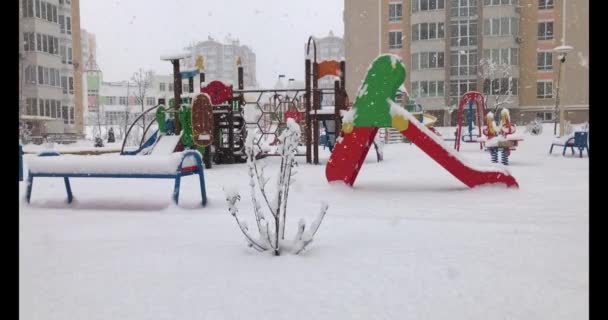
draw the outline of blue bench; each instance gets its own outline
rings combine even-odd
[[[582,159],[582,153],[585,148],[589,157],[589,149],[587,141],[588,141],[588,132],[580,131],[574,133],[574,136],[567,139],[565,141],[552,143],[550,150],[550,154],[551,154],[554,146],[564,146],[562,154],[564,157],[566,152],[567,148],[571,148],[572,154],[573,156],[575,152],[574,148],[579,149],[580,156]]]
[[[177,204],[179,197],[181,177],[198,174],[203,207],[207,202],[202,157],[198,151],[188,150],[183,152],[162,157],[158,156],[121,156],[117,157],[83,156],[67,156],[55,157],[61,155],[57,152],[45,152],[28,162],[28,169],[26,200],[30,204],[34,177],[63,177],[68,198],[68,203],[72,203],[73,197],[69,178],[135,178],[158,179],[174,179],[173,201]]]

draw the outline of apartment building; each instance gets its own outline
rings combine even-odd
[[[370,62],[380,53],[393,53],[403,58],[408,71],[405,86],[409,95],[424,106],[425,110],[438,116],[445,125],[453,124],[456,113],[450,111],[465,91],[482,91],[487,96],[489,108],[499,102],[510,109],[514,121],[524,123],[537,117],[550,122],[554,115],[557,81],[560,77],[560,104],[565,120],[580,122],[588,120],[588,1],[558,0],[367,0],[347,0],[344,9],[347,90],[350,97],[355,94]],[[573,47],[562,67],[560,76],[559,68],[562,64],[554,48],[565,44]]]
[[[20,56],[20,120],[29,126],[34,137],[61,136],[78,136],[83,133],[82,120],[82,95],[79,76],[80,64],[80,49],[75,50],[73,43],[79,43],[80,39],[79,18],[79,0],[21,0],[19,18]]]
[[[209,36],[208,40],[197,43],[185,49],[192,54],[190,58],[180,61],[180,66],[181,70],[190,69],[195,69],[196,56],[202,56],[204,63],[205,82],[209,82],[214,80],[218,80],[228,84],[237,85],[238,81],[237,58],[239,58],[243,67],[244,86],[250,88],[257,87],[256,70],[256,55],[248,46],[240,44],[240,41],[227,38],[225,43],[220,43]]]

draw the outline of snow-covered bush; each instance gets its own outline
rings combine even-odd
[[[264,172],[265,164],[256,160],[255,156],[259,151],[255,143],[253,134],[247,135],[246,148],[250,192],[258,234],[253,236],[246,222],[240,219],[237,203],[242,198],[237,190],[225,189],[226,200],[231,214],[235,219],[249,246],[261,252],[266,251],[271,251],[277,256],[284,250],[296,254],[301,253],[312,242],[329,206],[323,202],[318,217],[307,226],[304,219],[300,219],[295,237],[291,240],[285,240],[285,226],[288,203],[289,189],[294,180],[292,178],[296,172],[291,170],[297,166],[295,158],[301,135],[300,128],[294,120],[290,118],[287,121],[287,127],[278,138],[280,143],[278,149],[281,159],[279,174],[277,178],[276,190],[271,191],[266,188],[270,179],[265,177]],[[266,206],[269,212],[269,217],[262,209],[262,202]],[[256,192],[258,188],[263,199],[259,199]]]

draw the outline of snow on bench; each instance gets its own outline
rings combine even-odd
[[[61,156],[57,153],[43,153],[27,162],[29,170],[26,198],[28,203],[30,202],[34,177],[63,177],[68,195],[68,203],[72,202],[72,195],[69,177],[88,178],[156,178],[175,179],[175,185],[173,196],[174,203],[178,204],[181,177],[195,174],[199,175],[202,203],[204,207],[207,202],[202,161],[202,157],[198,151],[189,150],[180,153],[176,153],[165,156],[152,155],[146,156],[115,156],[109,157],[65,155]]]
[[[181,153],[178,153],[167,156],[160,156],[156,155],[142,156],[138,155],[132,156],[117,156],[107,157],[91,156],[63,155],[56,157],[36,157],[29,160],[28,165],[30,172],[35,173],[66,174],[175,174],[182,157]],[[196,166],[196,162],[193,158],[189,157],[184,160],[183,167],[187,167]]]

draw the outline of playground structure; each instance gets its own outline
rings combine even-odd
[[[306,156],[307,163],[319,164],[320,124],[325,128],[324,144],[332,150],[336,135],[340,131],[341,113],[347,108],[348,102],[345,89],[345,62],[333,60],[317,61],[316,45],[313,38],[309,37],[307,48],[307,56],[312,42],[314,51],[312,55],[314,60],[305,59],[305,88],[283,89],[244,89],[243,80],[243,68],[237,58],[238,74],[238,90],[214,80],[205,87],[202,60],[197,59],[197,69],[180,72],[179,60],[188,57],[187,53],[160,57],[173,63],[175,97],[169,101],[169,107],[165,109],[164,102],[145,111],[134,121],[127,132],[127,137],[140,118],[157,109],[158,128],[167,127],[166,131],[157,131],[148,134],[153,123],[149,123],[138,146],[129,150],[125,149],[124,141],[120,154],[138,154],[157,144],[157,140],[163,137],[181,134],[183,138],[175,145],[174,152],[186,149],[197,149],[203,154],[206,168],[211,168],[211,159],[217,164],[224,164],[245,162],[244,145],[245,137],[248,133],[255,134],[254,143],[264,152],[257,156],[274,156],[279,154],[271,147],[278,142],[277,138],[285,127],[287,118],[293,118],[303,129],[303,143],[306,149],[305,153],[298,153],[299,156]],[[191,127],[199,125],[192,120],[187,124],[194,94],[193,78],[200,72],[200,92],[209,94],[213,108],[213,121],[207,121],[213,128],[213,143],[206,145],[198,145],[191,141]],[[336,77],[333,88],[318,88],[318,80],[327,76]],[[185,97],[181,93],[182,77],[188,78],[190,95]],[[253,119],[244,119],[244,108],[253,108],[258,115]],[[333,95],[334,106],[321,106],[323,96]],[[180,106],[176,108],[174,101],[181,101]],[[163,119],[158,112],[167,114]],[[204,116],[197,121],[205,121]]]
[[[457,126],[455,134],[455,139],[454,148],[456,151],[460,151],[461,140],[465,143],[480,143],[480,150],[483,149],[483,142],[478,141],[482,136],[483,116],[485,115],[486,109],[485,99],[482,93],[474,91],[469,91],[463,95],[459,103],[457,118]],[[465,104],[468,107],[467,112],[467,124],[468,134],[463,135],[462,130]],[[477,133],[474,133],[475,125],[478,131]],[[475,108],[472,107],[475,103]]]
[[[486,150],[490,152],[492,162],[497,163],[498,161],[498,152],[501,151],[501,164],[508,165],[508,159],[512,151],[516,150],[519,142],[524,140],[521,136],[515,134],[516,132],[516,126],[511,123],[508,109],[505,108],[501,110],[501,118],[500,125],[496,126],[493,113],[489,112],[486,116],[486,125],[483,129],[483,133],[485,136],[477,139],[486,145]]]
[[[394,102],[397,90],[405,80],[406,74],[405,66],[399,57],[389,54],[384,54],[373,60],[351,110],[345,113],[342,126],[341,138],[336,145],[326,167],[326,177],[329,182],[336,181],[342,181],[349,185],[353,185],[379,128],[392,127],[398,130],[413,143],[468,187],[473,187],[486,184],[501,183],[509,187],[518,185],[515,179],[505,170],[498,169],[492,170],[476,169],[465,161],[457,152],[444,145],[442,140],[406,110]]]
[[[212,167],[212,161],[218,164],[242,163],[246,161],[244,150],[244,138],[246,134],[245,124],[241,108],[242,96],[234,96],[232,86],[228,86],[219,81],[213,81],[204,86],[204,67],[201,59],[199,69],[180,72],[179,60],[188,57],[187,53],[169,56],[164,56],[160,59],[172,61],[174,68],[174,82],[181,84],[175,86],[175,97],[171,99],[167,108],[162,101],[157,105],[148,109],[135,119],[127,131],[127,137],[142,117],[151,112],[155,112],[157,121],[149,123],[144,129],[144,133],[138,146],[130,150],[125,149],[126,139],[123,143],[121,154],[125,155],[144,154],[151,152],[160,152],[157,145],[162,145],[163,153],[178,152],[187,149],[196,149],[202,154],[206,169]],[[181,87],[182,77],[188,78],[190,92],[186,94],[181,94]],[[237,60],[238,72],[238,83],[239,89],[243,89],[243,68]],[[200,94],[194,94],[194,78],[200,72]],[[159,128],[148,136],[150,129],[155,123]],[[175,101],[180,101],[179,108]],[[160,144],[162,138],[165,142]]]

